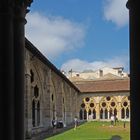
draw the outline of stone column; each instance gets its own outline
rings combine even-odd
[[[86,112],[87,118],[87,122],[89,120],[89,116],[88,111]]]
[[[73,108],[72,99],[73,98],[72,93],[72,88],[70,86],[70,97],[69,102],[70,100],[69,104],[70,108],[69,106],[70,110],[70,123],[74,122],[73,121],[72,112]]]
[[[70,91],[71,93],[70,89],[71,91],[70,87],[69,89],[65,90],[66,100],[66,122],[68,126],[71,122],[71,115],[70,106],[71,108],[70,103]]]
[[[0,93],[1,91],[0,98],[0,107],[1,113],[0,118],[1,122],[0,129],[1,130],[0,133],[1,139],[14,140],[15,140],[14,131],[15,130],[14,127],[14,80],[13,82],[14,76],[14,57],[13,38],[13,15],[14,17],[13,9],[12,5],[13,7],[14,2],[9,3],[8,0],[1,0],[0,3]],[[4,135],[4,133],[6,130],[6,135]]]
[[[118,102],[118,109],[117,110],[118,120],[121,120],[121,102]]]
[[[14,52],[17,52],[15,53],[14,54],[14,72],[15,94],[15,130],[21,130],[22,132],[20,133],[19,131],[15,131],[15,139],[21,140],[24,139],[24,102],[24,65],[24,59],[25,39],[24,26],[26,22],[25,17],[28,10],[27,11],[27,6],[30,6],[31,1],[27,0],[23,0],[19,1],[15,1],[14,14],[14,20],[13,24],[14,30]]]
[[[47,73],[46,77],[47,75],[46,80],[46,91],[47,91],[45,95],[45,104],[47,105],[44,106],[45,112],[45,116],[44,114],[45,118],[45,121],[43,121],[44,125],[47,126],[51,126],[51,122],[53,120],[50,120],[54,118],[52,118],[51,109],[52,99],[51,95],[52,89],[52,82],[51,84],[52,76],[52,72],[50,68],[48,71],[48,75]],[[53,98],[55,98],[55,95],[53,95]],[[52,109],[53,111],[53,107],[52,105]],[[49,124],[46,123],[50,122]]]
[[[140,79],[140,17],[140,11],[139,0],[128,0],[127,7],[129,10],[129,14],[130,36],[130,92],[131,110],[131,140],[139,140],[140,118],[140,110],[138,106],[139,106],[140,100],[140,85],[139,87]]]
[[[63,120],[62,117],[63,119],[63,103],[62,90],[62,82],[60,81],[57,86],[56,100],[56,109],[57,117],[58,121]]]
[[[31,77],[30,73],[26,73],[25,76],[25,138],[27,139],[31,139],[32,135],[32,99],[31,88],[30,75]]]
[[[110,118],[110,112],[108,110],[108,121]]]
[[[105,119],[105,109],[103,109],[103,119]]]
[[[28,6],[29,6],[32,1],[33,0],[22,0],[18,1],[14,0],[1,0],[0,5],[0,16],[1,20],[0,25],[0,66],[1,70],[0,77],[0,86],[1,96],[0,101],[1,105],[0,106],[1,112],[3,112],[1,116],[2,123],[0,127],[2,127],[0,134],[1,135],[1,139],[16,140],[24,140],[24,56],[24,49],[25,45],[24,38],[24,24],[21,23],[17,15],[22,15],[22,20],[23,18],[24,20],[27,7]],[[6,135],[4,135],[5,129],[6,131]],[[20,14],[19,12],[17,9],[20,9]],[[16,17],[18,20],[15,20]],[[18,49],[20,48],[21,50]]]
[[[96,108],[96,120],[99,120],[100,118],[100,112],[99,103],[97,103]]]

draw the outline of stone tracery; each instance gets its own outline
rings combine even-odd
[[[97,108],[98,104],[97,97],[85,97],[82,101],[81,105],[80,106],[79,117],[82,121],[83,119],[92,120],[97,120],[97,117],[95,116],[99,116],[99,119],[102,120],[109,120],[112,114],[116,115],[117,117],[119,116],[118,120],[129,119],[130,119],[130,102],[128,96],[123,96],[121,102],[121,107],[119,107],[119,99],[116,95],[116,97],[112,96],[103,96],[99,101],[99,108]],[[121,115],[121,116],[119,115],[120,113]],[[98,112],[100,113],[97,113]],[[85,116],[87,117],[84,117]]]

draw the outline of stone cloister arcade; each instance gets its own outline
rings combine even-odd
[[[118,120],[130,120],[130,101],[129,96],[124,95],[122,96],[105,96],[87,97],[83,98],[82,103],[81,101],[79,115],[80,120],[106,120],[106,121],[110,120],[111,114],[115,114],[113,115],[117,116]]]
[[[1,50],[0,54],[1,58],[0,60],[1,74],[0,80],[1,84],[0,83],[1,95],[1,118],[2,122],[1,129],[1,138],[5,139],[14,140],[24,140],[25,136],[24,129],[25,131],[24,122],[24,117],[25,119],[24,112],[24,53],[25,41],[24,26],[26,22],[25,17],[26,13],[30,11],[28,8],[34,0],[24,0],[20,1],[12,0],[1,0],[0,14],[1,20],[0,26],[1,30],[0,35],[1,36],[0,41]],[[128,0],[127,5],[128,10],[129,8],[129,16],[130,46],[130,76],[131,80],[130,84],[131,116],[131,140],[139,140],[140,116],[139,102],[140,96],[139,91],[140,93],[140,85],[139,87],[140,79],[140,66],[139,68],[140,62],[140,47],[140,38],[139,40],[140,32],[140,21],[139,14],[140,16],[139,0]],[[6,129],[6,135],[4,134]]]

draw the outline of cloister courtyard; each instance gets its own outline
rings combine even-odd
[[[78,126],[76,130],[73,129],[73,128],[60,134],[50,137],[43,140],[130,140],[130,122],[125,122],[125,123],[122,121],[117,122],[116,125],[112,126],[111,126],[110,122],[101,122],[93,121],[91,122],[87,122],[83,124]]]

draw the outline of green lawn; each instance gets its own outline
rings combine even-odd
[[[79,126],[77,129],[77,130],[72,129],[60,134],[54,136],[46,139],[44,140],[111,140],[112,137],[117,136],[121,137],[121,139],[119,140],[130,140],[130,123],[127,122],[125,128],[123,128],[123,122],[118,122],[116,126],[110,127],[110,122],[88,122],[84,124]]]

